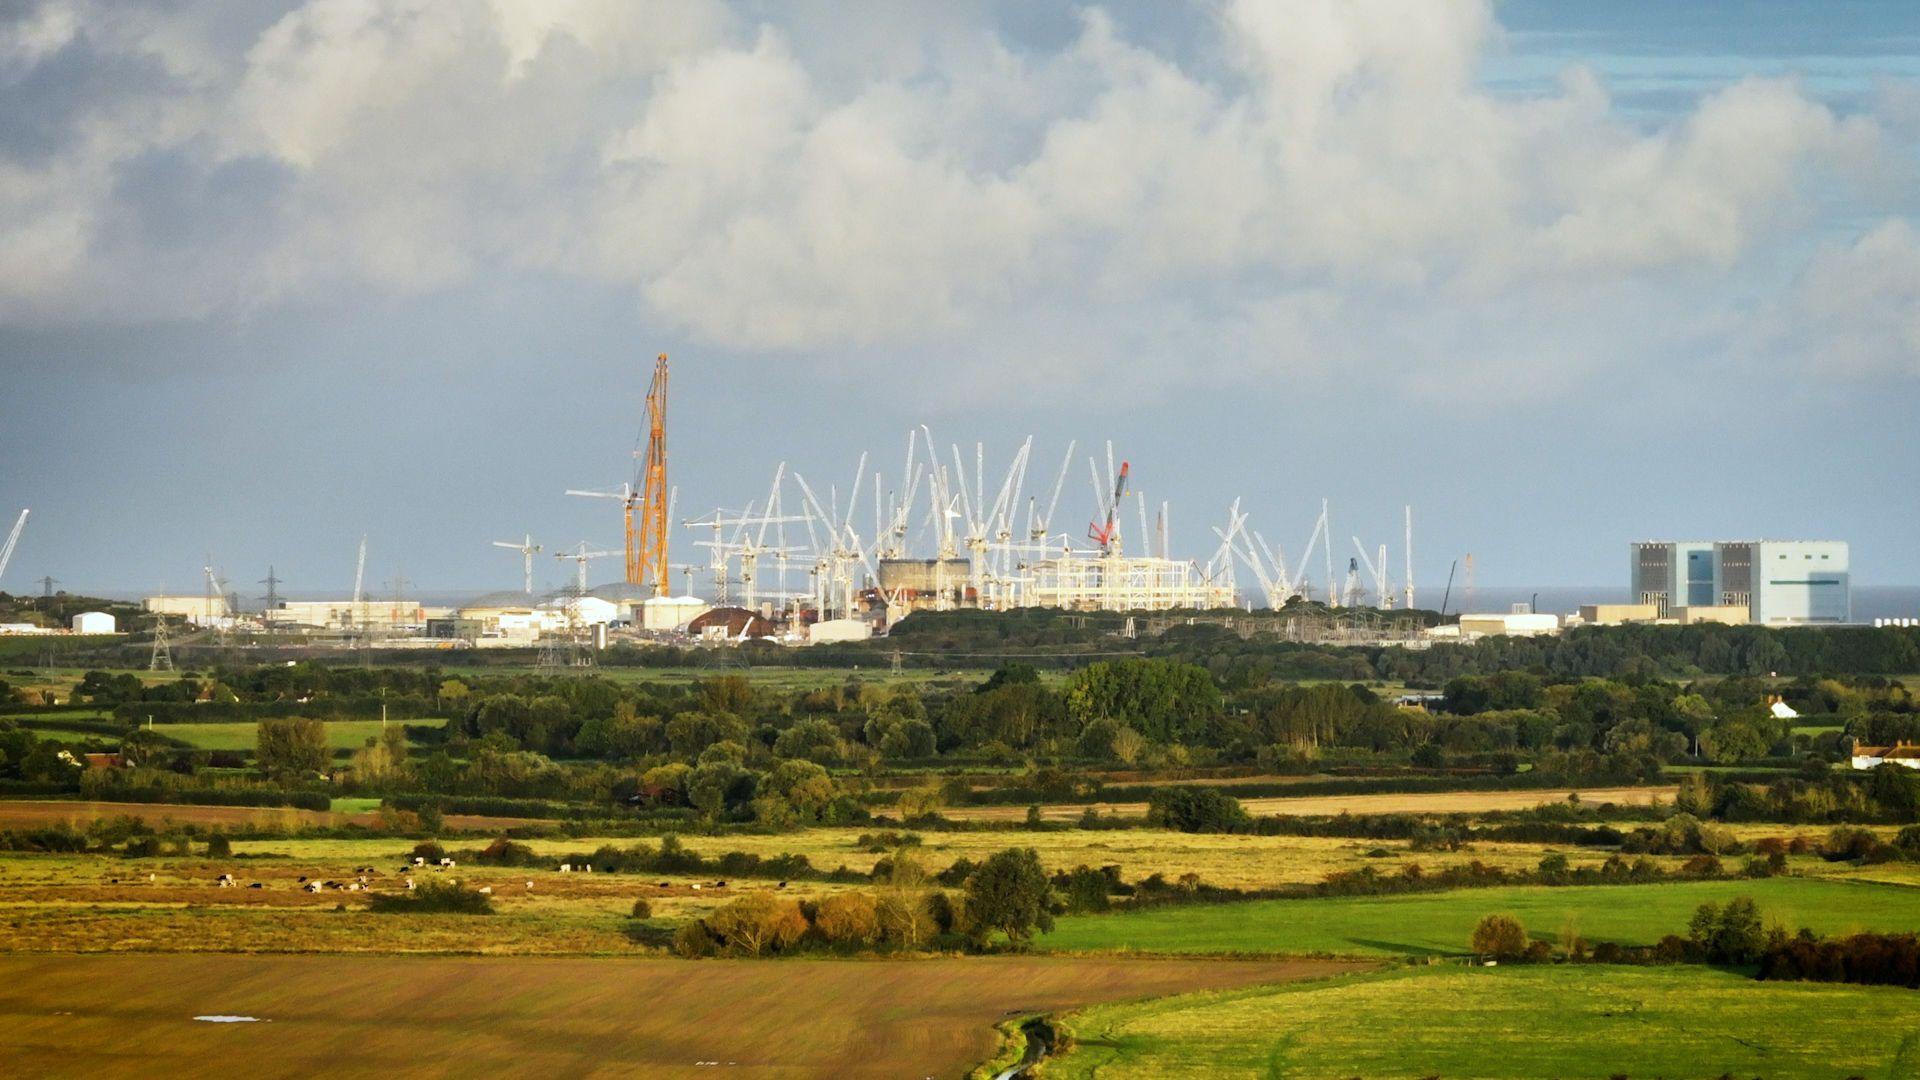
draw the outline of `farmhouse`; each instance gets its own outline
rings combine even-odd
[[[1897,743],[1886,747],[1855,746],[1851,760],[1852,767],[1857,770],[1867,770],[1886,763],[1897,764],[1911,769],[1920,770],[1920,744]]]

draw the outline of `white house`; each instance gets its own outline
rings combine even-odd
[[[1889,763],[1920,771],[1920,745],[1910,744],[1896,744],[1891,746],[1882,747],[1856,746],[1851,761],[1852,767],[1857,770],[1869,770]]]

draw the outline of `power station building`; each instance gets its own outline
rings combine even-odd
[[[1774,626],[1838,624],[1852,622],[1849,550],[1845,541],[1662,541],[1634,543],[1631,547],[1631,603],[1652,606],[1660,618],[1685,622],[1736,621],[1739,610],[1744,608],[1747,623]]]

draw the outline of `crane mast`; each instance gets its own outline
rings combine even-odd
[[[638,499],[630,498],[627,504],[627,579],[630,584],[651,585],[656,596],[670,595],[669,539],[668,524],[669,517],[665,433],[669,369],[667,354],[657,355],[653,377],[646,399],[648,426],[647,443],[636,484]],[[635,519],[636,509],[640,520],[636,531]]]

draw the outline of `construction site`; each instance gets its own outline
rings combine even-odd
[[[398,575],[376,585],[366,581],[367,540],[360,538],[352,588],[335,599],[289,599],[271,566],[255,603],[245,603],[207,557],[199,591],[145,597],[145,610],[179,620],[200,635],[273,634],[281,640],[394,648],[541,647],[559,662],[590,662],[591,651],[619,639],[725,644],[755,639],[800,644],[867,640],[920,611],[1048,609],[1138,616],[1122,624],[1129,634],[1200,621],[1300,640],[1414,643],[1423,637],[1418,622],[1393,616],[1414,609],[1412,507],[1403,511],[1397,553],[1351,536],[1352,554],[1341,555],[1326,499],[1291,556],[1256,526],[1240,499],[1221,509],[1207,550],[1184,554],[1172,548],[1172,501],[1150,499],[1135,467],[1108,442],[1093,454],[1068,441],[1054,469],[1039,465],[1031,435],[993,464],[985,444],[941,443],[925,424],[906,432],[897,470],[888,475],[863,451],[848,474],[812,480],[787,462],[772,463],[770,482],[741,504],[678,518],[678,489],[669,482],[668,423],[669,361],[663,353],[653,363],[630,477],[616,489],[564,489],[564,495],[613,503],[625,541],[620,550],[584,543],[553,551],[530,534],[485,542],[518,559],[521,587],[438,605],[408,599],[409,582]],[[572,564],[566,586],[536,590],[536,569],[549,558]],[[616,557],[624,570],[617,581],[593,583],[593,566]],[[1312,604],[1281,615],[1296,600]]]

